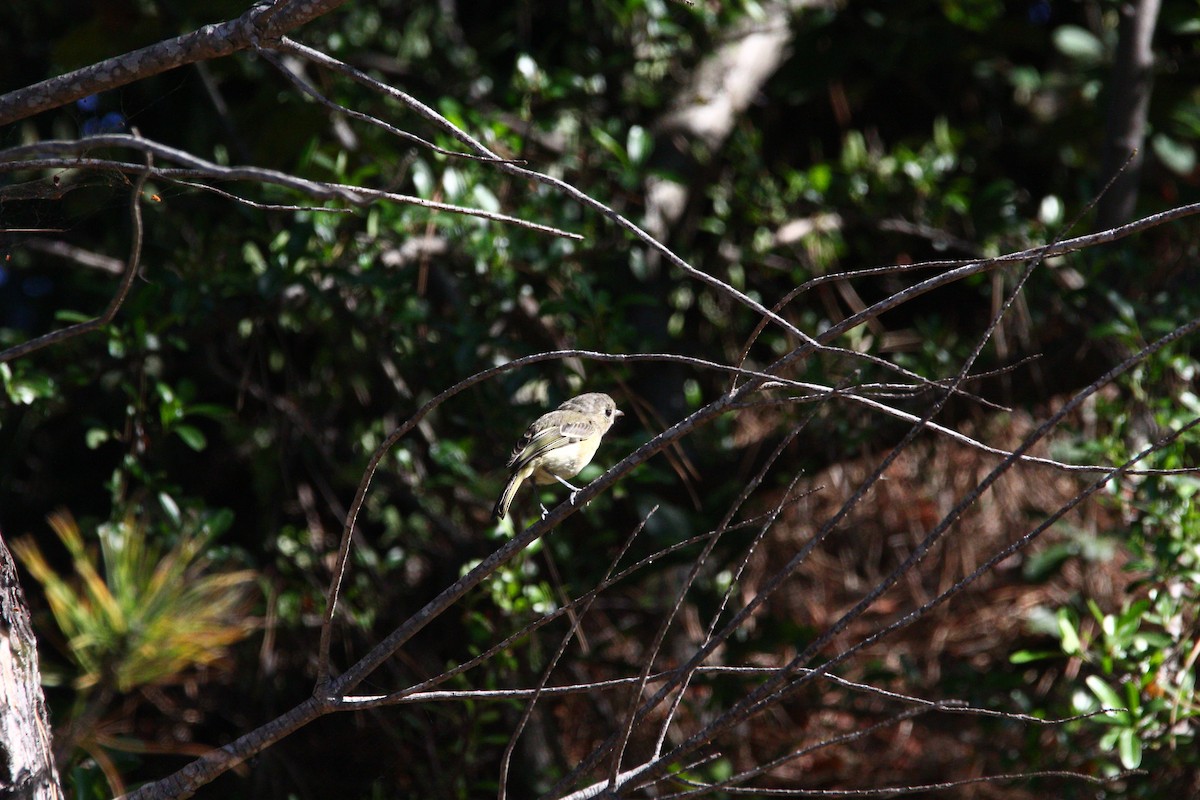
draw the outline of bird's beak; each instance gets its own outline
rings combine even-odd
[[[614,411],[614,421],[618,418],[624,416],[624,412],[618,409]]]

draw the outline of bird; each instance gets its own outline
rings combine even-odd
[[[555,410],[542,415],[530,425],[516,445],[508,462],[509,478],[494,507],[492,519],[498,521],[505,517],[516,492],[525,480],[532,477],[535,484],[546,485],[557,481],[572,490],[571,503],[579,490],[566,480],[577,475],[592,459],[604,435],[623,413],[608,394],[594,392],[579,395],[564,402]]]

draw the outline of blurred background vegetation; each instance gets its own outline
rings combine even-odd
[[[145,781],[285,710],[311,692],[316,636],[337,537],[369,453],[423,401],[478,369],[551,348],[680,353],[735,363],[756,321],[751,311],[672,271],[600,216],[476,162],[448,159],[326,112],[250,54],[167,73],[0,130],[0,146],[128,128],[221,163],[252,164],[494,210],[585,234],[582,244],[471,218],[382,203],[360,213],[271,212],[171,184],[151,186],[161,201],[147,204],[143,276],[111,326],[1,368],[0,525],[22,555],[68,779],[78,797],[106,796],[113,781]],[[296,36],[414,95],[502,154],[564,179],[635,221],[647,212],[648,185],[672,180],[687,199],[665,242],[690,263],[771,306],[810,277],[857,268],[994,255],[1092,230],[1119,8],[1113,0],[825,3],[794,13],[785,58],[716,147],[672,135],[667,119],[697,65],[734,29],[765,17],[758,3],[648,0],[440,3],[352,2]],[[880,734],[871,747],[805,762],[794,786],[859,788],[1061,767],[1097,774],[1138,765],[1154,778],[1125,784],[1127,797],[1195,796],[1200,790],[1193,733],[1200,524],[1194,476],[1125,481],[1016,563],[1007,563],[938,615],[848,665],[844,675],[887,688],[1049,717],[1120,706],[1126,715],[1042,730],[969,719]],[[584,480],[723,388],[727,379],[670,365],[569,362],[514,371],[450,400],[389,456],[361,515],[334,656],[344,666],[437,592],[504,535],[487,522],[509,449],[529,419],[578,390],[609,391],[627,413]],[[958,428],[1013,445],[1034,420],[1156,335],[1200,313],[1197,226],[1189,220],[1043,265],[979,362],[983,371],[1041,357],[972,387],[1012,413],[955,400],[945,417]],[[779,440],[789,419],[745,412],[699,432],[680,453],[648,463],[547,540],[560,575],[535,553],[434,624],[363,689],[383,692],[458,663],[558,600],[593,586],[623,535],[654,505],[645,552],[707,530]],[[499,703],[389,709],[321,719],[206,791],[228,797],[483,797],[520,706]],[[887,483],[725,657],[730,664],[793,652],[898,561],[984,459],[942,442],[912,448]],[[128,186],[123,176],[90,173],[50,196],[0,200],[3,229],[44,228],[43,234],[0,234],[0,344],[8,346],[104,308],[116,276],[51,254],[50,239],[123,261],[129,252]],[[48,1],[0,10],[0,92],[241,14],[244,2]],[[1200,25],[1194,3],[1165,3],[1153,44],[1157,60],[1138,216],[1199,200],[1195,147],[1200,135]],[[1194,338],[1157,355],[1087,406],[1050,445],[1058,459],[1116,462],[1199,413]],[[909,302],[841,342],[934,378],[954,374],[1011,279],[997,273]],[[902,614],[1071,496],[1077,482],[1014,474],[871,624]],[[580,680],[627,673],[643,656],[674,582],[671,560],[604,594],[565,670]],[[822,415],[787,449],[785,472],[805,471],[817,505],[833,502],[904,429],[875,416]],[[610,709],[597,698],[556,701],[522,753],[514,794],[529,797],[573,761],[550,723],[570,719],[581,742],[605,736]],[[908,276],[880,276],[803,293],[780,313],[812,334],[908,284]],[[308,68],[304,74],[331,98],[452,148],[455,143],[365,89]],[[461,687],[532,685],[546,651],[535,639],[467,675]],[[863,709],[835,692],[789,700],[787,726],[826,736]],[[771,721],[706,769],[764,761],[796,740]],[[760,569],[790,557],[816,511],[797,506],[762,548]],[[748,353],[754,367],[791,348],[786,334],[769,328]],[[1046,783],[972,787],[970,797],[1041,797]],[[832,385],[863,364],[812,359],[808,377]],[[1155,467],[1196,465],[1196,436],[1155,457]],[[715,575],[693,599],[702,619],[723,588]],[[1057,796],[1092,796],[1093,787],[1053,783]],[[193,586],[155,594],[155,574]],[[180,643],[178,633],[197,625],[211,641]],[[257,199],[294,204],[294,196],[264,188]]]

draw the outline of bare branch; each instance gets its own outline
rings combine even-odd
[[[277,39],[286,33],[342,6],[347,0],[275,0],[257,3],[235,20],[205,26],[195,31],[58,76],[0,96],[0,127],[82,98],[119,87],[188,64],[227,56],[239,51],[253,48],[257,42]]]
[[[116,291],[103,313],[97,317],[38,337],[0,352],[0,363],[19,358],[48,346],[88,333],[104,326],[111,322],[126,298],[139,271],[143,237],[141,198],[143,188],[149,173],[150,159],[147,155],[147,166],[134,181],[131,190],[130,210],[132,226],[131,252],[125,267],[125,271]]]
[[[800,668],[853,619],[859,616],[902,575],[922,560],[936,541],[944,534],[967,506],[972,503],[1033,444],[1042,438],[1085,399],[1154,352],[1200,328],[1200,319],[1181,326],[1148,346],[1072,397],[1070,401],[1024,440],[1014,453],[982,479],[922,540],[907,559],[793,659],[788,668]],[[708,743],[719,733],[747,719],[811,678],[807,676],[788,685],[782,673],[749,693],[711,723],[651,764],[648,777],[662,774],[667,766]],[[789,563],[767,582],[757,595],[727,624],[716,641],[722,641],[791,573],[816,542],[823,538],[861,493],[857,492],[837,514],[830,518],[804,548]],[[1071,508],[1161,445],[1156,443],[1099,479],[1074,502],[1063,508],[1013,547],[1023,547]],[[900,627],[899,623],[883,629],[825,663],[816,671],[823,672],[837,665],[869,643],[889,634]],[[638,715],[643,715],[663,699],[671,688],[669,683],[642,705]],[[576,769],[577,774],[613,745],[609,739]],[[698,649],[688,663],[701,663],[713,649],[708,645]],[[1011,554],[1007,552],[978,569],[970,580],[985,572],[1001,559]],[[925,607],[904,618],[903,625],[907,625],[929,611]],[[1171,441],[1182,434],[1182,429],[1166,437]],[[1200,424],[1199,418],[1184,429]],[[948,593],[936,602],[943,602]]]
[[[1067,770],[1041,770],[985,776],[927,784],[917,784],[869,789],[830,789],[826,790],[757,788],[747,789],[719,784],[692,792],[664,795],[663,800],[674,798],[692,797],[709,793],[717,789],[724,793],[757,797],[837,798],[884,798],[951,789],[963,786],[1025,781],[1042,778],[1061,778],[1075,780],[1098,786],[1106,786],[1121,782],[1134,775],[1145,774],[1138,770],[1122,772],[1112,776],[1099,777],[1085,773]]]
[[[25,241],[23,245],[30,249],[75,262],[80,265],[116,275],[121,275],[124,271],[126,266],[125,262],[115,258],[81,248],[60,240],[56,240],[35,238]]]
[[[533,713],[536,703],[546,689],[550,676],[578,628],[579,622],[586,613],[595,597],[592,593],[580,607],[578,619],[573,617],[571,628],[561,641],[557,650],[543,671],[542,677],[523,711],[521,716],[510,737],[501,760],[498,799],[505,800],[507,792],[507,782],[512,755],[518,740]],[[604,583],[610,580],[616,567],[635,540],[643,531],[647,521],[657,510],[657,505],[639,523],[626,539],[616,555],[610,562],[609,568],[600,583]]]
[[[478,217],[580,241],[583,236],[563,230],[480,209],[438,202],[399,193],[329,182],[309,180],[285,172],[259,167],[226,167],[154,141],[121,134],[105,134],[74,141],[45,141],[0,151],[0,172],[47,168],[112,170],[125,173],[137,173],[146,169],[130,163],[79,157],[71,160],[35,158],[44,154],[63,155],[82,154],[106,146],[126,147],[152,154],[157,158],[186,165],[186,169],[156,168],[150,171],[153,177],[185,183],[206,180],[242,181],[280,186],[312,197],[342,201],[354,206],[367,206],[378,201],[389,201],[417,206],[432,210]]]
[[[398,128],[376,117],[346,107],[327,98],[283,63],[268,49],[259,46],[258,53],[298,88],[301,92],[332,111],[378,127],[399,138],[445,156],[484,161],[501,161],[514,162],[496,157],[482,156],[444,149],[416,135]]]

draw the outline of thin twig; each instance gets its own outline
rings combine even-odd
[[[154,141],[121,134],[105,134],[72,141],[50,140],[0,151],[0,173],[36,169],[101,169],[127,173],[138,173],[146,169],[133,163],[85,157],[81,155],[105,146],[124,147],[150,153],[161,159],[185,165],[185,168],[156,168],[151,171],[152,177],[183,183],[210,180],[242,181],[280,186],[313,197],[340,201],[362,208],[380,200],[416,206],[430,210],[477,217],[574,240],[583,240],[581,235],[550,226],[472,207],[438,202],[400,193],[330,182],[307,179],[273,169],[246,166],[228,167],[204,160],[191,154]]]
[[[692,266],[640,227],[611,208],[562,180],[503,160],[483,144],[456,126],[442,115],[409,95],[317,50],[284,38],[276,48],[307,59],[341,73],[374,90],[396,99],[494,164],[497,169],[514,176],[531,180],[551,187],[583,206],[599,212],[646,245],[660,254],[670,263],[694,279],[709,286],[771,320],[802,341],[815,345],[812,338],[791,323],[764,307],[757,301],[727,283]]]
[[[519,163],[511,160],[448,150],[440,147],[410,132],[398,128],[376,117],[349,108],[326,97],[308,82],[291,70],[268,48],[260,46],[255,51],[303,93],[328,109],[380,128],[397,137],[445,156],[482,161],[505,161],[511,163]]]
[[[133,282],[139,271],[144,233],[141,203],[141,194],[152,165],[151,157],[147,154],[146,165],[133,182],[131,190],[130,209],[132,228],[131,251],[121,280],[114,294],[103,313],[96,317],[43,335],[0,352],[0,364],[18,358],[78,336],[84,335],[109,324],[114,318],[130,292]]]
[[[550,677],[591,605],[595,594],[580,606],[578,618],[572,618],[572,624],[566,635],[561,640],[558,648],[543,671],[541,679],[527,703],[503,753],[498,780],[498,800],[506,800],[507,784],[512,755],[520,736],[532,715],[536,704],[546,689]],[[654,506],[627,537],[617,554],[610,562],[608,569],[601,582],[609,580],[616,568],[635,540],[642,532],[650,518],[657,510],[659,506]]]
[[[917,546],[909,558],[792,660],[787,668],[799,668],[852,619],[856,618],[889,586],[922,559],[953,522],[1015,462],[1018,456],[1043,438],[1087,398],[1153,353],[1184,336],[1200,329],[1200,318],[1175,329],[1116,366],[1092,384],[1074,395],[1059,411],[1025,438],[1013,454],[990,472],[961,500],[943,518]],[[668,764],[707,744],[713,737],[748,718],[800,685],[800,680],[781,690],[785,682],[786,668],[780,675],[765,682],[700,731],[657,760],[651,771],[651,776],[664,770]],[[1162,446],[1157,442],[1094,483],[1087,494],[1096,491],[1114,477],[1121,475],[1131,465]],[[725,636],[764,599],[765,588],[726,627]],[[866,639],[820,667],[819,671],[830,669],[867,644]],[[665,687],[643,705],[643,712],[661,700],[669,687]],[[867,638],[872,642],[897,630],[897,626],[890,626]],[[905,617],[905,626],[923,615],[927,609]],[[701,648],[691,660],[698,661],[706,657],[708,648]],[[1052,517],[1056,520],[1070,509],[1065,507]],[[1177,438],[1183,431],[1175,431],[1167,439]],[[1048,528],[1050,519],[1045,526],[1039,526],[1038,533]],[[1022,539],[1020,547],[1033,539]],[[1186,429],[1200,422],[1197,418]]]

